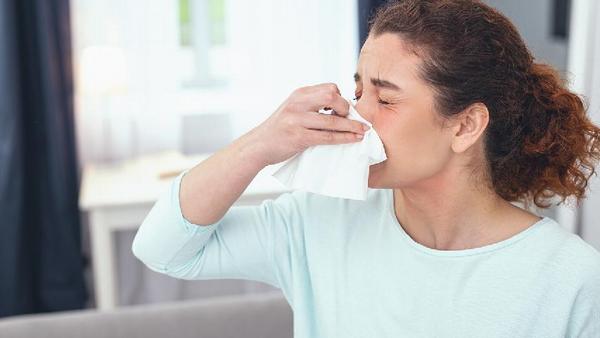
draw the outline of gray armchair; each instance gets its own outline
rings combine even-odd
[[[35,337],[54,338],[79,338],[83,337],[96,338],[157,338],[161,337],[178,338],[291,338],[293,329],[292,311],[287,301],[279,291],[254,294],[225,296],[197,300],[126,307],[104,312],[93,310],[72,311],[47,314],[25,315],[0,319],[0,338],[31,338]]]

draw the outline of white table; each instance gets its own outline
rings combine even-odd
[[[117,299],[118,294],[115,271],[115,248],[113,231],[137,229],[157,199],[161,192],[165,190],[174,177],[161,178],[162,174],[170,172],[175,173],[195,165],[211,155],[205,154],[187,157],[175,152],[166,152],[114,165],[92,165],[84,167],[79,204],[82,211],[87,211],[89,217],[90,237],[92,252],[92,265],[95,287],[95,297],[98,310],[114,309],[118,304]],[[270,175],[281,165],[267,166],[255,178],[234,205],[256,205],[267,199],[272,199],[289,190]]]

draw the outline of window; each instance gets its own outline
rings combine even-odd
[[[350,97],[355,89],[353,80],[358,54],[357,2],[344,0],[165,0],[157,1],[135,0],[72,0],[73,44],[76,77],[84,77],[76,82],[76,112],[80,157],[85,162],[108,158],[119,159],[165,150],[181,150],[184,119],[194,115],[227,115],[232,122],[232,137],[237,138],[263,121],[298,87],[324,82],[336,82],[345,96]],[[83,74],[97,74],[104,84],[101,89],[100,83]],[[197,130],[198,134],[211,134],[206,130]]]
[[[227,69],[229,58],[229,51],[226,38],[225,11],[225,0],[178,0],[179,40],[181,59],[183,63],[182,84],[186,87],[216,87],[226,85],[229,76]]]

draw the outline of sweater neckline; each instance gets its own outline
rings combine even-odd
[[[551,220],[549,217],[543,216],[540,220],[521,231],[506,239],[493,243],[478,247],[466,249],[452,250],[443,250],[431,248],[417,242],[409,236],[399,222],[395,214],[394,198],[393,193],[393,189],[387,189],[387,206],[388,215],[391,217],[393,226],[396,228],[402,238],[412,247],[417,250],[430,255],[450,257],[467,256],[481,254],[497,250],[517,242],[525,238]]]

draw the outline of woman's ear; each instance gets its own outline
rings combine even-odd
[[[459,153],[463,152],[469,149],[472,145],[476,143],[479,138],[485,130],[489,121],[489,112],[485,104],[481,103],[474,103],[468,107],[456,117],[454,125],[452,129],[452,148],[454,152]]]

